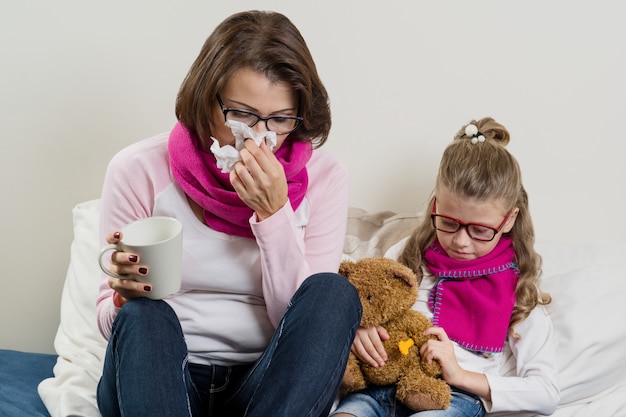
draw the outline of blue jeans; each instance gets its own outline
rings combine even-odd
[[[106,353],[102,377],[98,385],[97,400],[102,417],[117,417],[148,416],[153,417],[266,416],[328,416],[343,376],[350,348],[361,318],[361,306],[356,290],[345,278],[333,273],[322,273],[309,277],[293,296],[283,318],[263,355],[254,363],[229,367],[219,366],[206,366],[188,363],[188,354],[180,324],[175,313],[166,302],[139,298],[126,303],[115,320]]]
[[[348,394],[341,402],[333,414],[344,413],[351,414],[357,417],[481,417],[485,415],[486,411],[481,401],[478,397],[452,387],[452,396],[451,403],[448,409],[444,410],[431,410],[419,412],[412,411],[407,407],[395,400],[395,386],[370,386],[363,390]]]

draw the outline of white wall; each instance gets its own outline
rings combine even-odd
[[[626,30],[620,1],[571,2],[567,1],[394,1],[369,3],[360,1],[181,1],[149,0],[95,2],[78,0],[4,2],[0,8],[0,188],[3,197],[0,207],[0,275],[2,282],[0,305],[0,347],[52,353],[62,286],[69,258],[72,206],[82,201],[98,197],[107,161],[118,149],[139,139],[167,130],[174,124],[173,105],[178,86],[211,29],[231,12],[253,8],[280,10],[291,18],[306,37],[332,99],[334,126],[327,148],[346,161],[352,175],[351,204],[371,210],[418,211],[428,196],[442,150],[463,123],[489,114],[508,127],[512,135],[511,149],[522,165],[539,239],[577,241],[592,239],[626,240],[624,143],[626,98]]]

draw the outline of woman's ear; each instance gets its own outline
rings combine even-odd
[[[519,212],[519,208],[515,207],[511,212],[503,228],[503,233],[507,233],[510,232],[514,225],[518,214]]]

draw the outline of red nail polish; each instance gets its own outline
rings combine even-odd
[[[114,236],[115,239],[119,239],[120,237],[120,232],[115,232],[113,236]]]
[[[144,290],[148,292],[152,291],[151,290],[151,287],[146,285],[145,287],[144,285]]]
[[[145,275],[148,272],[147,269],[148,268],[142,267],[140,268],[139,268],[138,272],[141,274]]]
[[[137,258],[138,259],[136,255],[130,255],[129,257],[129,261],[135,263],[133,262],[137,262]]]

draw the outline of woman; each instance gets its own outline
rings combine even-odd
[[[102,195],[101,233],[110,244],[122,240],[121,227],[138,218],[160,215],[175,217],[183,223],[183,271],[181,291],[159,302],[142,297],[151,291],[149,266],[143,264],[135,253],[113,252],[110,269],[119,273],[145,276],[146,283],[103,276],[97,308],[99,329],[109,342],[97,400],[103,416],[327,416],[336,395],[361,312],[356,290],[336,273],[342,252],[347,216],[349,180],[345,167],[329,154],[317,149],[326,142],[331,124],[328,98],[308,49],[297,28],[282,14],[253,11],[235,14],[221,23],[210,35],[180,88],[176,106],[177,124],[170,133],[133,144],[116,155],[108,167]],[[222,150],[238,145],[230,126],[251,128],[244,139],[262,137],[240,143],[237,162],[225,169]]]

